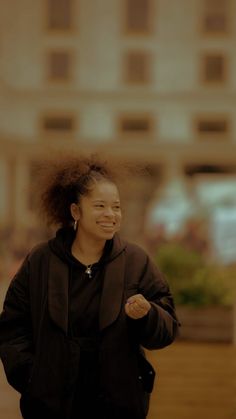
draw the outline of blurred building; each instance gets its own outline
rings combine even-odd
[[[236,0],[33,0],[11,0],[2,4],[0,18],[0,107],[0,225],[28,226],[36,222],[32,204],[30,184],[34,181],[34,163],[56,150],[93,151],[105,152],[127,160],[141,162],[150,172],[150,178],[129,180],[129,199],[128,222],[130,235],[136,236],[142,227],[142,218],[145,206],[157,188],[175,178],[181,179],[189,184],[200,173],[232,174],[236,171],[236,58],[235,52],[236,40]],[[133,210],[139,218],[134,223]]]

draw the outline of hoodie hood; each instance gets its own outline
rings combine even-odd
[[[49,246],[52,251],[63,261],[70,264],[75,265],[81,264],[72,254],[71,251],[71,247],[76,235],[76,233],[72,227],[68,228],[68,227],[58,229],[54,238],[49,240]],[[120,238],[118,234],[115,234],[112,240],[107,240],[105,246],[103,254],[101,258],[97,264],[104,264],[109,262],[116,258],[126,247],[126,243]]]

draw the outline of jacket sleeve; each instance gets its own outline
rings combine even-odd
[[[153,263],[147,255],[145,264],[137,286],[137,292],[143,295],[151,304],[151,308],[148,314],[144,318],[136,320],[129,320],[133,333],[141,345],[147,349],[159,349],[171,344],[174,340],[178,332],[179,324],[176,314],[173,298],[167,282],[154,263]]]
[[[28,282],[29,278],[28,257],[27,257],[11,282],[6,295],[3,307],[3,310],[0,316],[0,355],[9,384],[14,387],[18,392],[23,392],[28,382],[33,361],[32,329],[30,312],[29,291]]]

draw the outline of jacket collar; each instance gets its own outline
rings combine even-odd
[[[121,308],[124,285],[125,257],[124,250],[115,258],[107,263],[104,278],[104,282],[100,305],[99,320],[100,330],[101,330],[113,323],[117,318]],[[54,323],[66,333],[68,332],[68,292],[69,270],[68,265],[61,260],[56,254],[51,253],[49,267],[48,290],[48,307],[50,316]]]

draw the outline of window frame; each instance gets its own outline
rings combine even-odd
[[[126,49],[123,53],[123,83],[128,86],[136,86],[134,87],[143,86],[147,86],[151,84],[152,84],[153,78],[152,74],[153,66],[153,57],[152,52],[146,49],[128,48],[130,49]],[[136,54],[143,54],[146,60],[146,62],[144,62],[144,76],[145,76],[143,80],[135,80],[134,78],[130,77],[129,76],[129,58],[132,54]]]
[[[204,36],[210,37],[227,36],[231,33],[232,29],[232,4],[231,0],[228,0],[228,4],[226,8],[226,26],[225,30],[207,30],[205,23],[205,19],[207,18],[207,10],[206,1],[208,0],[202,0],[201,7],[201,20],[200,18],[201,26],[201,31]]]
[[[232,123],[229,114],[223,113],[214,113],[210,112],[208,113],[201,113],[196,115],[193,119],[193,128],[197,141],[209,141],[214,143],[215,142],[226,140],[228,141],[231,136],[232,128]],[[206,121],[213,122],[222,121],[226,123],[226,131],[213,132],[201,131],[198,128],[198,124],[202,121],[208,122]]]
[[[44,0],[44,26],[46,31],[50,33],[58,35],[63,34],[64,37],[67,34],[73,34],[74,31],[78,29],[77,25],[78,25],[77,21],[79,20],[74,18],[78,13],[78,8],[76,0],[70,0],[71,4],[71,14],[69,27],[56,27],[54,28],[50,26],[50,13],[49,6],[50,8],[49,1],[51,0]]]
[[[212,50],[210,51],[206,51],[201,54],[201,82],[206,86],[224,86],[228,81],[228,71],[229,65],[228,60],[228,56],[224,51]],[[207,58],[209,57],[218,56],[222,56],[223,60],[223,64],[222,79],[207,79],[206,76],[206,71],[207,67],[206,66],[207,62]]]
[[[78,127],[78,122],[76,116],[74,112],[58,110],[49,110],[51,111],[46,111],[41,114],[39,118],[39,126],[40,136],[47,139],[49,138],[66,139],[75,137],[76,131]],[[59,119],[60,117],[69,118],[71,118],[72,126],[73,127],[69,130],[45,129],[44,124],[46,118],[57,118]]]
[[[154,137],[154,119],[153,115],[149,112],[122,112],[118,115],[117,120],[117,130],[119,137],[119,138],[124,139],[133,140],[137,139],[138,140],[142,139],[147,138],[150,140],[150,138]],[[149,129],[148,130],[144,130],[139,132],[138,130],[134,131],[124,131],[122,128],[122,122],[126,119],[134,120],[147,119],[149,125]]]
[[[127,4],[128,0],[123,0],[123,31],[125,35],[130,36],[149,36],[153,33],[154,29],[154,16],[155,12],[154,5],[154,0],[147,0],[147,3],[149,3],[148,7],[149,9],[147,13],[148,13],[147,22],[147,29],[145,30],[136,30],[128,27]]]
[[[67,84],[71,83],[74,79],[75,58],[75,54],[74,53],[71,49],[61,48],[48,48],[45,55],[45,59],[46,63],[45,62],[46,81],[51,84]],[[51,67],[51,63],[50,56],[54,53],[66,53],[68,56],[68,76],[66,77],[52,77],[50,74]]]

